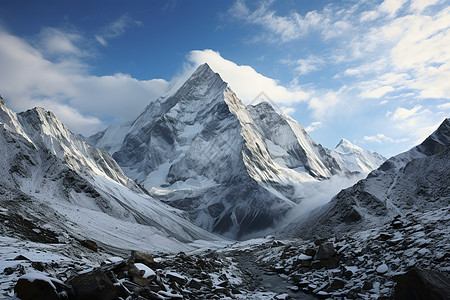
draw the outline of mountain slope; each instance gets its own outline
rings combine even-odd
[[[193,225],[182,212],[163,204],[147,195],[132,181],[125,176],[120,168],[108,153],[91,147],[77,135],[71,132],[50,112],[37,108],[18,114],[9,110],[1,98],[0,109],[0,149],[3,156],[0,162],[0,173],[1,207],[7,211],[9,216],[19,215],[56,233],[60,238],[71,237],[78,239],[92,238],[105,247],[122,251],[129,249],[177,251],[189,247],[183,244],[198,239],[217,239],[213,235]]]
[[[287,236],[299,236],[303,237],[326,236],[334,234],[340,235],[352,230],[365,229],[383,224],[399,215],[400,217],[409,213],[418,213],[450,206],[450,119],[446,118],[435,132],[419,145],[406,152],[390,158],[377,169],[371,172],[366,179],[360,181],[353,186],[340,192],[327,204],[315,210],[308,215],[300,218],[283,229],[282,233]]]
[[[350,176],[351,172],[340,167],[334,158],[321,146],[315,143],[298,123],[286,116],[278,114],[267,102],[246,107],[217,73],[213,72],[208,65],[204,63],[177,89],[151,103],[133,122],[117,127],[112,127],[87,139],[95,146],[102,146],[109,151],[127,175],[148,189],[153,196],[173,206],[187,211],[199,226],[211,231],[237,238],[276,227],[289,210],[313,193],[333,176]],[[120,132],[117,143],[110,143],[114,132]]]

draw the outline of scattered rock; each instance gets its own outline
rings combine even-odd
[[[381,265],[377,267],[376,271],[378,272],[376,273],[383,274],[387,273],[389,269],[387,265],[383,263],[382,265],[381,263]]]
[[[186,277],[183,276],[177,273],[172,272],[168,272],[166,275],[170,280],[177,283],[181,285],[185,285],[187,281]]]

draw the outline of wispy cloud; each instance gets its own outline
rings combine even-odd
[[[312,132],[317,129],[321,127],[322,126],[322,122],[318,121],[314,122],[313,122],[306,127],[305,128],[306,131],[308,132]]]
[[[270,9],[271,1],[261,1],[259,6],[256,10],[251,11],[243,0],[237,0],[228,11],[229,15],[233,18],[247,22],[247,23],[262,26],[266,31],[270,40],[286,42],[295,40],[305,35],[315,28],[320,26],[323,17],[315,11],[309,12],[304,16],[294,12],[286,16],[279,16],[276,11]]]
[[[323,65],[326,61],[322,58],[314,55],[311,55],[307,57],[308,58],[293,60],[281,60],[281,64],[282,63],[295,66],[295,70],[301,75],[305,75],[311,72],[319,70]]]
[[[138,20],[133,19],[126,14],[120,16],[117,20],[105,26],[100,30],[98,34],[95,35],[95,39],[102,45],[106,47],[108,45],[108,41],[119,37],[125,33],[126,29],[132,26],[143,26],[143,22]]]

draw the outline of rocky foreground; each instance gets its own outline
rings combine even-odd
[[[4,296],[25,299],[315,299],[449,299],[450,291],[450,229],[450,216],[448,207],[425,213],[411,213],[402,217],[398,216],[389,223],[379,228],[335,238],[312,241],[294,240],[277,240],[274,236],[231,244],[225,247],[171,255],[152,255],[134,251],[127,258],[109,257],[99,265],[89,268],[87,256],[81,255],[71,261],[54,258],[45,262],[39,260],[39,252],[46,252],[45,247],[40,250],[23,255],[20,249],[16,249],[16,257],[7,261],[9,267],[4,268],[0,278]],[[84,241],[79,246],[100,260],[103,252],[91,241]],[[30,243],[23,242],[23,248],[31,247]]]

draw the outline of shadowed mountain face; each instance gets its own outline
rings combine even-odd
[[[366,179],[360,181],[353,186],[340,192],[327,204],[317,209],[310,214],[295,221],[282,230],[283,234],[287,236],[299,236],[303,237],[326,236],[334,234],[341,235],[349,231],[370,228],[385,223],[398,215],[402,216],[411,213],[420,213],[448,206],[450,202],[450,119],[446,118],[436,131],[427,138],[424,142],[408,151],[393,157],[384,162],[380,167],[369,174]]]
[[[144,186],[155,197],[173,206],[187,211],[197,224],[205,229],[235,238],[242,238],[261,231],[274,229],[288,211],[309,194],[305,185],[320,185],[333,176],[351,176],[344,163],[339,163],[325,149],[310,138],[301,125],[287,116],[278,114],[270,104],[264,102],[253,106],[245,106],[218,74],[213,72],[206,63],[200,66],[180,88],[151,103],[134,122],[110,128],[89,138],[90,143],[109,150],[112,155],[128,176]]]

